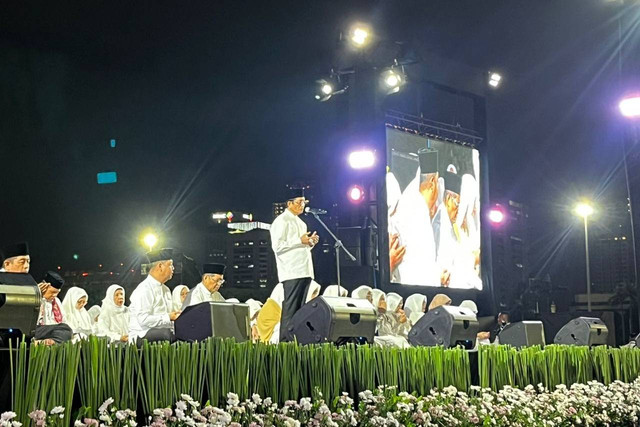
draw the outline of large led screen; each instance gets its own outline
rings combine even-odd
[[[442,141],[395,129],[388,128],[386,133],[387,143],[387,156],[386,193],[388,213],[390,283],[420,286],[438,286],[461,289],[482,289],[480,254],[481,241],[480,218],[480,186],[479,153],[476,149],[451,142]]]

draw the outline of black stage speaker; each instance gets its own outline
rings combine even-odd
[[[427,312],[411,329],[408,336],[409,343],[414,346],[435,346],[454,347],[460,344],[467,349],[473,349],[475,346],[476,336],[479,329],[479,324],[475,314],[470,310],[466,308],[454,306],[441,306]]]
[[[35,333],[35,329],[39,313],[41,300],[41,294],[35,281],[29,274],[9,273],[3,273],[0,273],[0,329],[7,330],[11,329],[19,331],[28,337],[32,337]]]
[[[241,304],[221,302],[204,302],[186,308],[181,314],[175,322],[175,334],[177,339],[187,341],[200,341],[209,337],[234,338],[239,342],[243,342],[249,340],[250,336],[249,307],[247,304]]]
[[[554,339],[554,344],[579,345],[584,346],[607,345],[608,329],[602,320],[598,318],[580,317],[570,321],[558,331]]]
[[[545,346],[545,341],[544,328],[541,321],[522,321],[508,324],[498,335],[500,345],[501,344],[508,344],[518,348],[536,345]]]
[[[288,341],[296,339],[299,343],[304,344],[331,342],[341,343],[351,339],[357,340],[363,338],[369,343],[373,343],[376,325],[376,310],[367,300],[342,297],[330,297],[320,296],[306,304],[291,318],[287,334]]]

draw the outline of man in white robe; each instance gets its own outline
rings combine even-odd
[[[420,165],[415,177],[403,192],[397,207],[395,226],[398,232],[400,244],[406,248],[403,258],[392,276],[396,283],[401,283],[407,285],[440,286],[440,276],[436,261],[436,245],[431,221],[437,211],[438,185],[438,152],[430,150],[421,150],[419,153]]]
[[[173,249],[162,249],[147,253],[147,257],[151,266],[148,276],[136,288],[131,294],[129,340],[147,339],[149,341],[175,341],[175,336],[173,332],[173,322],[177,319],[181,312],[172,310],[172,296],[169,288],[165,285],[173,276],[174,269],[172,257]]]
[[[203,264],[203,270],[202,281],[196,285],[193,289],[191,289],[184,303],[183,309],[184,308],[205,302],[224,302],[225,300],[223,296],[218,292],[224,282],[224,277],[225,265],[221,264]]]

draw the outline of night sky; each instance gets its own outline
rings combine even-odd
[[[314,179],[321,187],[326,173],[342,166],[338,154],[344,145],[336,130],[341,121],[339,100],[319,103],[313,99],[313,82],[331,68],[339,32],[356,19],[370,23],[378,36],[408,42],[416,48],[481,70],[498,69],[504,74],[504,86],[487,94],[491,197],[509,197],[530,206],[533,274],[550,272],[557,282],[583,282],[582,231],[570,209],[580,195],[599,198],[600,226],[611,226],[610,210],[626,202],[621,170],[621,137],[615,102],[638,71],[640,6],[636,3],[598,0],[535,1],[441,1],[101,2],[4,2],[0,12],[0,178],[0,244],[27,239],[32,246],[33,271],[73,265],[72,254],[79,253],[78,267],[128,262],[141,252],[137,237],[148,226],[164,230],[162,245],[180,247],[201,259],[210,212],[221,208],[255,212],[257,219],[270,222],[271,203],[282,198],[282,185],[295,178]],[[95,173],[108,170],[118,171],[118,184],[98,187]],[[625,44],[619,70],[618,29],[620,23]],[[573,226],[567,241],[558,246],[559,236]]]

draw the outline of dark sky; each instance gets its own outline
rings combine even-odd
[[[492,195],[523,201],[530,206],[534,242],[533,263],[543,265],[559,237],[575,220],[568,210],[580,194],[599,196],[606,207],[624,202],[624,187],[617,169],[621,158],[619,128],[614,102],[634,69],[630,62],[638,57],[638,4],[599,0],[440,1],[288,1],[254,2],[223,1],[181,2],[5,2],[0,11],[0,180],[1,184],[0,243],[27,239],[32,245],[35,271],[70,264],[72,253],[80,254],[82,266],[131,260],[140,250],[137,240],[142,229],[151,226],[163,229],[163,244],[181,247],[199,256],[203,251],[208,214],[215,209],[248,210],[266,221],[284,183],[294,178],[311,178],[322,184],[324,175],[338,167],[340,102],[317,103],[312,99],[313,82],[331,67],[338,33],[355,19],[371,23],[378,36],[407,42],[419,49],[481,70],[500,69],[505,76],[503,88],[488,94],[490,177]],[[579,271],[581,259],[579,228],[548,265],[560,278],[569,264]],[[623,52],[623,72],[618,74],[618,15],[622,15],[623,36],[633,29]],[[101,170],[117,170],[119,183],[112,186],[97,186],[94,175]],[[116,149],[109,149],[109,139],[117,139]]]

